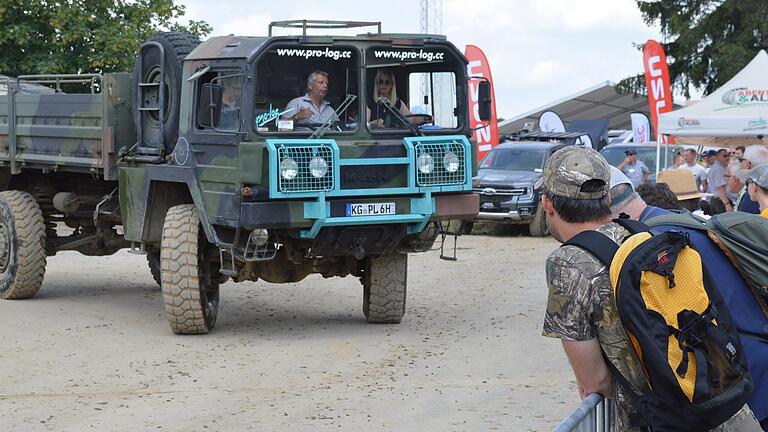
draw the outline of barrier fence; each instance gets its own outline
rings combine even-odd
[[[593,393],[587,396],[578,407],[555,428],[553,432],[616,432],[614,424],[615,406],[613,401],[604,399],[601,395]]]

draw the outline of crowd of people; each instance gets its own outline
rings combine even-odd
[[[620,216],[642,222],[658,216],[671,214],[670,209],[696,209],[701,199],[720,197],[727,212],[740,208],[739,199],[749,195],[757,204],[764,217],[768,217],[768,150],[761,146],[751,146],[731,156],[727,151],[713,154],[714,175],[703,175],[695,162],[695,152],[685,155],[688,167],[660,173],[657,183],[636,182],[638,178],[645,175],[641,165],[631,158],[618,167],[611,167],[600,154],[589,148],[568,146],[552,155],[544,167],[542,206],[551,235],[560,242],[567,242],[585,231],[597,231],[620,245],[628,235],[625,228],[615,222]],[[598,393],[617,401],[616,430],[638,432],[646,430],[638,424],[639,401],[627,391],[626,386],[646,391],[650,389],[646,367],[638,358],[637,341],[629,337],[620,319],[612,283],[613,271],[591,252],[574,244],[565,244],[551,253],[546,262],[546,278],[549,292],[543,328],[543,335],[560,339],[573,370],[580,395]],[[768,431],[768,319],[743,276],[721,249],[702,231],[674,226],[654,228],[655,232],[674,231],[683,233],[701,257],[701,261],[723,299],[738,334],[754,387],[747,404],[735,407],[735,414],[712,431]]]
[[[616,166],[631,182],[638,193],[647,195],[652,201],[684,192],[690,196],[672,208],[682,208],[692,211],[700,211],[702,215],[713,215],[728,212],[739,211],[755,214],[761,213],[768,217],[768,211],[765,204],[760,205],[760,199],[765,199],[767,183],[751,169],[768,164],[768,147],[757,144],[746,147],[740,146],[731,149],[708,150],[700,156],[695,149],[687,149],[680,155],[680,164],[675,164],[675,168],[659,173],[656,183],[647,183],[651,171],[643,162],[637,159],[637,152],[631,148],[625,152],[626,158]],[[690,180],[674,172],[686,172]],[[695,191],[690,190],[691,185],[695,185]],[[750,178],[750,173],[754,174],[755,178]]]

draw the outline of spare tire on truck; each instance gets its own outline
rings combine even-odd
[[[178,137],[183,59],[201,42],[198,38],[190,33],[178,32],[159,32],[146,41],[161,44],[165,53],[165,86],[164,97],[165,109],[163,115],[164,123],[163,136],[160,135],[160,116],[158,111],[140,111],[138,107],[159,107],[159,96],[158,87],[148,86],[140,88],[139,83],[159,83],[161,79],[161,52],[156,46],[149,46],[139,52],[136,59],[133,75],[133,103],[132,107],[134,120],[137,129],[141,123],[143,140],[138,147],[154,147],[169,153],[173,150]],[[164,148],[160,147],[164,141]]]

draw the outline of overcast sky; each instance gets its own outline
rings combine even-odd
[[[443,16],[442,31],[461,51],[467,43],[480,47],[488,57],[494,80],[498,116],[508,118],[521,114],[605,81],[615,82],[627,76],[643,72],[642,55],[633,44],[660,38],[659,30],[644,23],[634,0],[443,0]],[[187,7],[186,18],[207,21],[213,28],[212,36],[232,34],[251,36],[266,36],[268,22],[295,19],[382,21],[383,32],[416,33],[420,32],[420,1],[392,0],[388,1],[296,0],[251,1],[239,0],[177,0]]]

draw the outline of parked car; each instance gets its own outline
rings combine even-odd
[[[625,151],[632,149],[636,149],[638,159],[648,166],[651,173],[650,181],[654,181],[656,169],[657,151],[657,147],[655,142],[643,144],[621,143],[610,144],[601,150],[600,152],[610,165],[617,166],[626,158]],[[682,154],[686,148],[681,145],[674,145],[670,144],[669,146],[662,144],[661,149],[661,154],[666,157],[661,160],[660,169],[671,168],[675,157],[678,153]]]
[[[527,224],[531,236],[540,237],[549,235],[544,213],[540,207],[539,199],[541,191],[534,186],[542,175],[545,162],[552,153],[569,144],[561,142],[539,141],[513,141],[500,144],[487,153],[478,167],[478,174],[473,181],[473,190],[480,196],[480,209],[477,219],[502,223]]]

